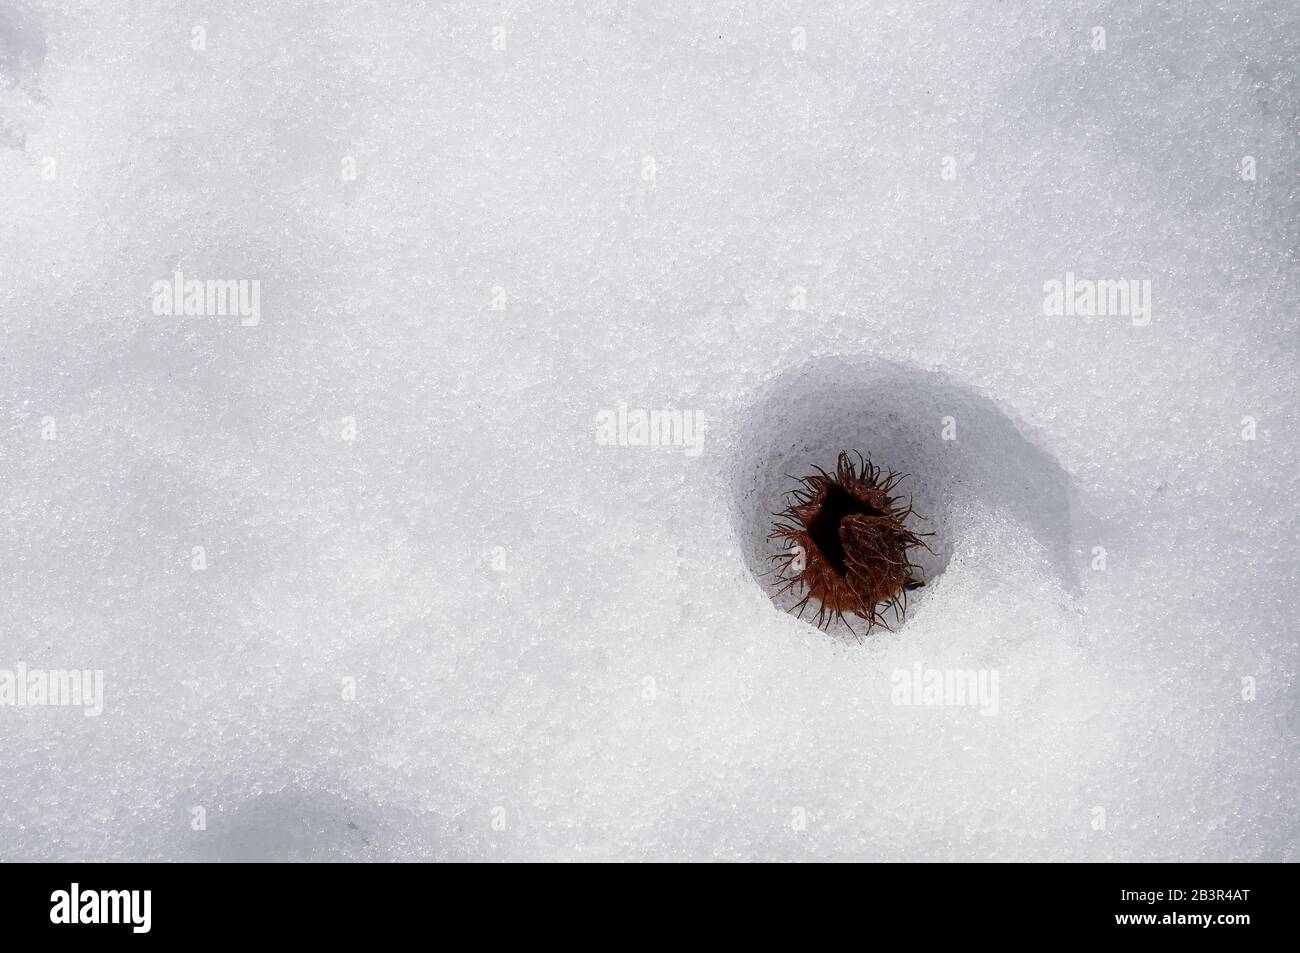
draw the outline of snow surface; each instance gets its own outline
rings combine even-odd
[[[0,665],[104,671],[103,716],[68,707],[0,706],[0,860],[482,859],[1295,860],[1300,842],[1297,653],[1297,242],[1300,237],[1300,10],[1294,2],[451,3],[0,0],[0,610]],[[899,471],[938,536],[907,624],[863,639],[815,630],[771,603],[766,524],[789,480],[848,445]],[[1064,276],[1151,281],[1152,319],[1044,315],[1044,283]],[[154,315],[151,286],[185,276],[261,282],[261,320]],[[707,423],[701,450],[598,444],[597,415],[620,407],[689,411]],[[895,704],[896,673],[917,666],[998,673],[998,710]]]

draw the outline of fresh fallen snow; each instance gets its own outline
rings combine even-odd
[[[0,702],[6,672],[100,671],[103,707],[0,704],[0,859],[440,859],[1296,860],[1297,849],[1297,375],[1300,9],[1292,3],[902,3],[373,5],[0,0],[0,566]],[[849,446],[898,471],[936,535],[925,587],[896,633],[820,632],[772,605],[766,523],[790,481]],[[156,307],[155,284],[186,280],[258,282],[258,320]],[[704,428],[698,447],[597,440],[600,415],[656,410]],[[1045,288],[1071,281],[1149,282],[1149,310],[1098,315],[1099,300],[1053,314]],[[972,673],[984,704],[920,705],[928,679]]]

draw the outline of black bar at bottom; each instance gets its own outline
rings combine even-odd
[[[1231,942],[1291,936],[1294,920],[1289,903],[1292,868],[1279,865],[839,865],[790,884],[770,882],[754,892],[750,872],[685,870],[602,871],[595,890],[579,865],[567,866],[534,883],[535,870],[439,869],[432,865],[40,865],[0,864],[0,908],[6,941],[19,939],[126,942],[269,939],[338,942],[438,935],[449,929],[485,929],[491,937],[510,927],[548,938],[599,937],[598,930],[696,940],[695,921],[713,931],[765,932],[776,926],[844,931],[854,917],[866,943],[904,932],[924,941],[1008,937],[1118,938],[1128,934],[1146,940]],[[697,875],[708,878],[709,885],[686,883]]]

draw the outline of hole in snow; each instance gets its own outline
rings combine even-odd
[[[994,400],[940,373],[893,362],[831,358],[817,360],[785,373],[760,394],[741,419],[732,464],[732,515],[745,562],[759,585],[771,595],[778,587],[771,557],[780,551],[780,542],[767,539],[775,514],[785,507],[793,482],[787,475],[809,474],[816,465],[832,473],[840,450],[859,451],[878,467],[909,474],[894,491],[911,500],[917,515],[907,522],[916,532],[933,532],[926,540],[934,552],[916,551],[917,574],[926,584],[909,595],[908,619],[917,617],[962,539],[961,520],[953,519],[965,501],[999,509],[1028,526],[1042,543],[1054,570],[1072,590],[1079,586],[1071,542],[1071,479],[1055,460]],[[837,508],[825,525],[813,528],[814,537],[828,555],[842,559],[835,527],[853,510],[846,505]],[[786,609],[802,596],[788,591],[777,603]]]

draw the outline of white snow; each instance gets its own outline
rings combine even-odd
[[[1297,375],[1300,8],[1288,1],[1226,2],[519,3],[475,4],[0,0],[0,669],[103,671],[103,715],[68,706],[0,704],[0,860],[437,859],[1296,860],[1300,841],[1297,654]],[[790,481],[846,447],[904,472],[937,549],[906,625],[861,639],[819,631],[773,606],[766,578],[768,518]],[[155,315],[150,288],[179,272],[199,280],[260,281],[260,318]],[[1151,281],[1152,318],[1044,314],[1044,284],[1067,277]],[[620,407],[688,412],[707,424],[701,450],[598,443],[597,415]],[[998,709],[895,704],[899,677],[921,671],[997,673]]]

